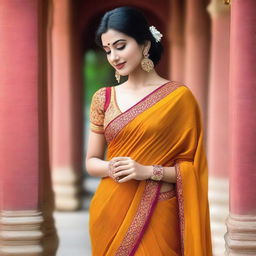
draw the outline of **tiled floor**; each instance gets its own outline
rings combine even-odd
[[[55,211],[54,216],[57,230],[60,241],[58,251],[56,256],[90,256],[91,254],[89,235],[88,221],[89,219],[88,210],[91,197],[84,198],[84,209],[80,211],[72,212],[65,212]],[[99,179],[87,178],[84,185],[89,192],[94,193],[99,183]]]
[[[56,226],[60,241],[59,248],[56,256],[90,256],[91,254],[89,238],[88,229],[88,211],[82,210],[84,211],[71,212],[73,213],[67,212],[54,212],[55,222],[56,220]]]

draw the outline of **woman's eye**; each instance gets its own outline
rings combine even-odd
[[[116,49],[121,50],[125,48],[125,45],[122,46]]]
[[[122,45],[124,46],[118,47],[116,49],[120,50],[124,49],[126,45]],[[110,51],[106,52],[106,54],[108,55],[112,52]]]

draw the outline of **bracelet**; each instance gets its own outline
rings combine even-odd
[[[109,161],[108,166],[108,176],[114,180],[114,181],[118,181],[120,179],[118,177],[114,177],[114,175],[113,171],[114,167],[113,168],[114,161],[110,160],[112,161]]]
[[[164,167],[160,165],[153,165],[153,173],[151,177],[149,178],[156,181],[158,181],[162,180],[162,179],[164,175]]]

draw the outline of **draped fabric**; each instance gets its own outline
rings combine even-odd
[[[168,255],[173,256],[183,255],[188,256],[212,256],[211,246],[210,225],[207,190],[208,186],[207,162],[205,154],[203,139],[203,131],[199,107],[193,95],[187,86],[171,81],[159,87],[126,111],[115,116],[104,128],[104,133],[107,143],[106,161],[118,156],[128,156],[144,165],[150,165],[175,166],[177,176],[176,193],[170,192],[160,193],[162,182],[147,180],[140,181],[134,180],[119,184],[110,178],[102,178],[90,204],[89,215],[89,228],[93,256],[110,255],[164,256]]]

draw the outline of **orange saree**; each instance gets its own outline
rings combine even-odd
[[[98,132],[104,132],[107,143],[106,161],[118,156],[128,156],[141,164],[150,165],[175,166],[177,178],[175,194],[173,191],[160,193],[162,182],[147,180],[141,181],[133,180],[120,184],[109,178],[102,178],[90,204],[89,215],[89,227],[92,251],[92,255],[96,256],[107,255],[126,256],[130,255],[143,256],[208,256],[212,255],[211,246],[210,225],[208,203],[208,183],[207,162],[203,142],[203,132],[199,107],[193,95],[188,87],[171,81],[159,87],[125,112],[117,114],[102,125]],[[94,97],[94,101],[105,103],[98,97]],[[97,110],[103,118],[104,114],[102,110]],[[98,124],[93,123],[95,133]],[[105,91],[101,90],[99,94],[103,95]]]

